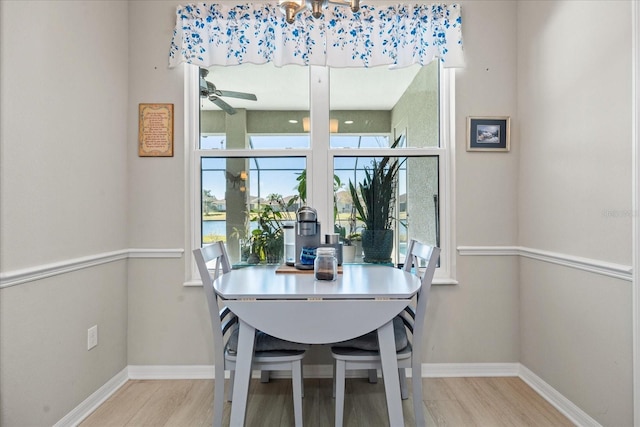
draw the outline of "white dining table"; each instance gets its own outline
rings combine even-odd
[[[408,305],[421,286],[419,278],[405,271],[388,266],[372,265],[344,265],[336,281],[316,281],[313,274],[306,272],[289,273],[276,271],[277,266],[260,266],[238,269],[222,275],[214,281],[214,288],[227,305],[239,318],[239,334],[235,378],[233,390],[230,426],[244,426],[256,329],[289,341],[312,344],[329,344],[351,339],[377,329],[389,420],[391,426],[404,426],[392,319]]]

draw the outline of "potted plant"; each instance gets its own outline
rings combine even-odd
[[[355,233],[355,232],[348,235],[347,239],[350,241],[350,245],[354,247],[354,262],[362,262],[362,256],[363,254],[361,233]]]
[[[252,212],[251,221],[257,222],[258,227],[251,231],[249,239],[251,243],[251,248],[252,254],[248,261],[250,263],[278,263],[282,261],[284,250],[284,235],[282,222],[289,206],[284,201],[280,195],[272,194],[268,196],[269,203],[262,206],[259,210]]]
[[[238,241],[239,253],[240,251],[239,261],[242,263],[248,263],[251,255],[251,242],[249,237],[251,233],[249,232],[247,223],[242,230],[234,226],[231,236]]]
[[[349,188],[353,203],[356,210],[358,219],[364,223],[364,229],[361,234],[364,254],[363,262],[380,263],[391,262],[391,253],[393,249],[393,210],[395,206],[395,200],[397,177],[401,164],[398,159],[385,156],[380,160],[374,159],[370,165],[364,168],[365,177],[362,182],[355,184],[350,179]],[[396,148],[402,138],[397,138],[390,148]]]
[[[362,253],[361,245],[360,242],[361,238],[360,233],[352,233],[343,238],[343,244],[342,248],[343,254],[343,263],[350,263],[357,262]]]

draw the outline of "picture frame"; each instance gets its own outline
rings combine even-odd
[[[173,104],[161,104],[141,103],[139,106],[139,121],[138,154],[141,157],[173,157],[173,125],[174,121]]]
[[[467,117],[467,151],[504,152],[510,151],[510,117],[506,116],[483,116],[478,117]]]

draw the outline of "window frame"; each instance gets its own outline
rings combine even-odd
[[[332,186],[317,184],[325,177],[327,165],[333,166],[335,157],[354,156],[378,156],[390,154],[391,149],[362,149],[330,148],[329,116],[330,112],[329,94],[325,82],[329,80],[330,68],[310,65],[310,112],[311,122],[310,137],[313,142],[311,148],[297,149],[269,149],[251,150],[247,149],[203,150],[199,149],[200,133],[199,128],[200,102],[198,94],[199,80],[198,66],[184,63],[185,141],[185,176],[187,215],[185,223],[185,246],[190,249],[185,252],[185,286],[200,286],[201,282],[191,252],[201,246],[201,193],[201,174],[200,167],[202,157],[277,157],[288,156],[305,157],[307,166],[308,204],[317,208],[319,221],[324,224],[334,224],[333,213],[328,207],[333,206]],[[442,248],[440,263],[434,277],[434,284],[456,284],[455,219],[455,113],[455,69],[443,69],[440,64],[439,107],[440,115],[440,147],[408,148],[394,148],[392,156],[439,156],[440,241]]]

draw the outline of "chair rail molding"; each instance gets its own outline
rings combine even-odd
[[[458,246],[457,249],[460,256],[519,256],[564,266],[611,277],[631,282],[633,269],[632,266],[613,263],[605,261],[581,257],[537,249],[519,246]]]
[[[52,263],[34,266],[23,269],[5,272],[0,273],[0,289],[50,277],[116,261],[135,258],[182,258],[185,249],[177,248],[179,249],[123,249],[115,251],[95,254],[87,256],[59,261]]]

